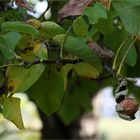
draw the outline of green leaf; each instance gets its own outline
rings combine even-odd
[[[63,34],[67,32],[60,26],[54,22],[48,21],[44,21],[46,22],[42,22],[40,30],[41,36],[42,34],[43,38],[48,39],[50,39],[59,34]]]
[[[3,112],[4,118],[5,118],[10,121],[14,123],[16,126],[18,128],[22,130],[24,129],[24,126],[21,114],[20,105],[20,99],[15,97],[7,97],[4,99],[3,106]]]
[[[125,39],[126,41],[126,38],[130,35],[125,31],[123,31],[117,30],[112,33],[113,34],[107,35],[105,36],[103,42],[104,45],[112,50],[114,51],[112,52],[117,52],[117,51],[119,47],[122,43]]]
[[[74,33],[78,36],[85,37],[86,36],[88,32],[88,28],[89,26],[88,25],[82,17],[79,17],[74,21],[73,25],[73,29]]]
[[[129,67],[129,65],[126,69],[126,73],[127,71],[126,75],[129,77],[140,77],[140,72],[139,71],[140,65],[140,61],[137,61],[136,65],[133,67]],[[132,93],[133,93],[133,92],[132,91]],[[135,92],[134,91],[134,93],[135,93]]]
[[[4,35],[3,36],[3,37],[5,40],[7,44],[8,48],[14,50],[16,46],[21,38],[21,35],[17,32],[10,32]]]
[[[14,56],[14,51],[10,49],[7,47],[7,43],[3,37],[4,36],[0,36],[0,50],[5,58],[12,59]]]
[[[90,96],[90,92],[87,91],[90,89],[87,90],[84,86],[87,86],[88,89],[89,87],[90,86],[84,85],[83,84],[82,81],[81,83],[83,86],[83,87],[82,89],[81,86],[77,86],[75,87],[76,89],[75,88],[76,96],[75,98],[79,100],[76,101],[80,103],[79,104],[81,107],[82,108],[86,111],[91,111],[92,109],[92,100]]]
[[[134,44],[127,55],[126,60],[126,62],[127,64],[133,67],[136,65],[137,59],[137,54]]]
[[[92,107],[90,93],[94,93],[92,92],[97,90],[94,89],[97,88],[98,85],[94,85],[96,84],[91,80],[87,80],[80,78],[77,83],[77,78],[74,77],[70,77],[69,82],[69,89],[65,94],[62,105],[58,113],[58,114],[64,122],[67,126],[68,125],[76,119],[80,114],[80,112],[84,110],[85,111],[91,111]],[[75,80],[73,79],[75,78]]]
[[[87,7],[84,12],[83,14],[87,16],[89,20],[90,24],[94,24],[98,22],[98,20],[102,18],[106,19],[107,17],[107,13],[105,8],[101,3],[97,2],[96,3],[93,7]]]
[[[135,2],[136,1],[130,1],[132,2],[120,0],[115,1],[117,0],[113,0],[113,6],[117,12],[121,19],[123,23],[126,30],[130,33],[134,35],[139,35],[140,33],[140,2],[137,1],[136,5]]]
[[[99,18],[98,23],[95,24],[95,28],[99,30],[97,31],[99,31],[103,34],[105,35],[110,34],[113,30],[113,26],[112,22],[113,24],[112,19],[112,13],[110,12],[108,12],[108,18],[106,19],[100,19]]]
[[[133,6],[137,6],[140,5],[140,1],[138,0],[132,0],[134,1],[130,0],[126,0],[125,2],[129,5]]]
[[[133,45],[126,57],[125,62],[126,63],[131,66],[134,67],[137,61],[137,54],[135,48],[135,46]],[[119,60],[120,58],[122,62],[122,59],[130,46],[132,44],[133,40],[132,39],[128,39],[124,45],[123,46],[119,54],[118,59]],[[118,66],[120,64],[119,62]]]
[[[3,56],[1,52],[0,53],[0,65],[5,65],[5,64],[7,61],[7,59]]]
[[[80,76],[88,78],[93,78],[94,79],[99,77],[100,72],[95,68],[91,65],[87,63],[82,62],[77,64],[74,66],[74,71]]]
[[[58,110],[61,105],[62,99],[63,99],[64,91],[64,83],[60,74],[57,72],[53,70],[46,70],[42,76],[40,78],[27,92],[30,97],[35,100],[40,109],[48,115],[50,115]]]
[[[23,33],[27,33],[33,35],[39,35],[39,31],[32,26],[28,24],[21,22],[4,22],[1,27],[3,30],[10,31],[15,31]]]
[[[131,39],[127,39],[127,40],[124,44],[119,52],[119,53],[116,60],[116,66],[118,67],[120,64],[123,58],[131,44],[132,44],[133,40]],[[137,55],[134,45],[133,45],[126,57],[125,62],[129,65],[133,67],[134,66],[135,66],[137,59]]]
[[[98,70],[91,65],[87,63],[82,62],[80,63],[73,65],[75,64],[67,64],[62,67],[61,72],[62,77],[64,80],[64,89],[66,89],[68,81],[68,77],[67,77],[69,72],[72,70],[76,72],[79,76],[91,79],[93,78],[94,79],[98,77],[100,73]]]
[[[86,44],[85,40],[81,38],[77,38],[70,36],[68,36],[65,41],[63,49],[68,52],[72,54],[73,55],[77,56],[86,62],[87,62],[92,65],[98,70],[101,72],[102,72],[102,66],[101,62],[99,58]],[[66,36],[64,35],[58,35],[53,38],[53,42],[60,46],[62,45],[62,41],[63,43]]]
[[[0,49],[2,53],[6,58],[11,59],[15,56],[15,54],[14,50],[17,44],[21,38],[21,35],[17,32],[10,32],[4,35],[1,35],[0,38]]]
[[[75,98],[75,95],[72,95],[68,93],[66,93],[64,99],[63,103],[58,113],[61,118],[66,125],[68,125],[77,118],[80,114],[80,107],[77,101],[79,99]]]
[[[9,91],[13,93],[16,92],[23,92],[27,90],[29,88],[37,81],[44,71],[45,69],[45,65],[41,64],[37,64],[35,65],[34,65],[28,68],[24,68],[19,66],[9,66],[7,70],[8,86]]]

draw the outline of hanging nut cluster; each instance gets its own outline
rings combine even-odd
[[[117,104],[115,108],[117,113],[118,113],[119,117],[123,119],[128,120],[130,121],[135,119],[135,114],[138,110],[139,109],[139,105],[136,101],[136,100],[132,98],[128,98],[127,96],[128,92],[127,85],[128,82],[136,83],[137,81],[135,79],[131,78],[121,78],[117,81],[119,81],[119,85],[116,90],[115,93],[115,97]]]

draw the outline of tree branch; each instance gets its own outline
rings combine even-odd
[[[25,62],[24,63],[25,65],[30,66],[37,64],[42,64],[40,63],[45,64],[62,64],[62,65],[70,63],[71,64],[75,64],[83,61],[80,59],[61,59],[59,60],[41,60],[43,61],[38,60],[31,63]]]

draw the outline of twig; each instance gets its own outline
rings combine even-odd
[[[83,61],[79,59],[62,59],[58,60],[45,60],[39,61],[41,60],[35,61],[32,63],[26,63],[25,61],[25,65],[29,66],[29,67],[36,64],[42,64],[40,63],[45,64],[62,64],[63,65],[68,63],[75,64]]]
[[[26,62],[22,61],[21,63],[17,64],[8,64],[0,66],[0,69],[3,68],[10,66],[16,66],[25,67],[29,67],[36,64],[42,64],[40,63],[45,64],[62,64],[63,65],[68,63],[75,64],[83,61],[80,59],[61,59],[59,60],[40,60],[42,61],[38,60],[33,62]]]

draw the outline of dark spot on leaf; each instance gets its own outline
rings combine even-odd
[[[14,86],[9,86],[9,91],[13,91],[14,90]]]
[[[26,52],[31,51],[33,50],[33,47],[28,47],[26,48],[20,52],[24,53],[28,53]]]

